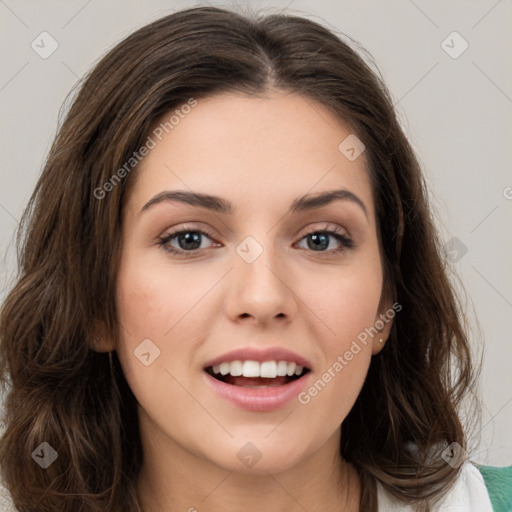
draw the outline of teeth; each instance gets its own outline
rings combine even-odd
[[[212,370],[214,374],[237,376],[271,378],[296,375],[301,376],[305,368],[293,362],[281,361],[267,361],[260,363],[256,361],[249,360],[243,361],[238,360],[230,362],[222,362],[221,364],[213,366]]]
[[[260,365],[258,362],[254,361],[244,361],[243,364],[242,371],[242,375],[245,377],[259,377],[260,375]]]
[[[277,375],[277,363],[274,361],[268,361],[260,364],[260,376],[266,378],[275,378]]]
[[[225,375],[229,373],[230,369],[230,363],[226,362],[220,364],[220,371],[221,375]],[[215,372],[215,367],[214,370]]]
[[[286,376],[287,374],[287,369],[288,363],[285,361],[279,361],[277,364],[277,376]]]
[[[241,376],[243,372],[242,362],[240,361],[234,361],[230,363],[230,369],[229,373],[233,376]]]

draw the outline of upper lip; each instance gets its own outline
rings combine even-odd
[[[204,370],[209,367],[218,365],[224,362],[230,362],[238,360],[243,361],[248,361],[248,360],[260,362],[269,361],[281,361],[294,362],[299,366],[306,368],[311,369],[311,363],[303,357],[285,348],[277,347],[263,349],[259,349],[251,347],[245,347],[233,350],[215,358],[209,361],[204,366]]]

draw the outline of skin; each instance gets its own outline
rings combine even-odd
[[[360,485],[354,469],[338,454],[341,424],[352,407],[363,384],[372,357],[382,349],[392,324],[388,320],[381,335],[369,340],[345,367],[306,405],[294,400],[275,412],[245,412],[216,395],[203,381],[203,364],[215,357],[238,347],[284,347],[299,354],[313,363],[308,386],[319,379],[365,328],[370,327],[392,305],[382,294],[383,277],[374,206],[364,154],[350,162],[337,148],[352,131],[323,106],[293,93],[274,92],[256,97],[227,93],[203,99],[148,153],[137,171],[123,212],[122,253],[118,277],[117,304],[122,333],[117,343],[106,343],[98,349],[117,351],[128,382],[138,400],[144,460],[137,487],[145,511],[318,511],[358,510]],[[228,199],[236,210],[230,215],[176,202],[160,202],[140,212],[148,201],[163,190],[182,190],[206,193]],[[363,200],[368,215],[353,201],[339,200],[311,211],[286,214],[290,205],[298,196],[345,188]],[[160,238],[184,226],[190,231],[207,230],[211,235],[201,237],[201,248],[190,258],[173,255],[158,243]],[[336,228],[355,242],[354,248],[333,252],[342,245],[331,236],[328,247],[316,251],[307,234],[323,233],[326,229]],[[264,251],[253,263],[247,263],[235,250],[248,235],[254,238]],[[161,354],[147,367],[133,353],[144,339],[151,339]],[[262,457],[251,469],[242,464],[236,454],[249,442],[256,446]],[[177,237],[167,244],[187,252]]]

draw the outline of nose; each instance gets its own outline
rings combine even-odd
[[[265,249],[253,262],[248,262],[238,254],[234,254],[234,261],[233,270],[229,273],[230,279],[228,295],[226,301],[226,310],[230,319],[235,322],[251,322],[264,325],[274,322],[280,324],[288,323],[295,315],[297,308],[296,297],[293,291],[293,279],[289,270],[285,271],[284,255],[280,255],[273,251]]]

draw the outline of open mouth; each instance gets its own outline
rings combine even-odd
[[[205,368],[206,372],[215,379],[227,384],[235,386],[249,388],[265,388],[282,386],[299,379],[311,371],[309,368],[300,366],[293,362],[285,361],[267,361],[261,362],[246,360],[248,361],[237,361],[225,362],[218,365]]]

